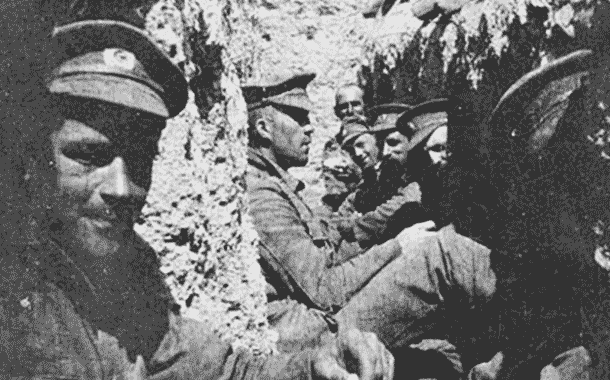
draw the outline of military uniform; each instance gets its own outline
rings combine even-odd
[[[414,224],[429,219],[421,205],[421,192],[417,182],[412,182],[406,186],[399,189],[397,194],[371,211],[364,214],[358,213],[353,205],[357,194],[350,195],[344,202],[333,220],[342,236],[348,241],[357,241],[363,249],[395,237],[401,230]]]
[[[61,250],[57,245],[51,244],[46,249],[47,264],[42,272],[25,267],[16,262],[12,266],[3,261],[4,280],[0,310],[1,329],[3,338],[0,343],[0,374],[13,378],[36,379],[56,378],[69,379],[257,379],[310,379],[312,350],[304,350],[294,354],[281,354],[268,358],[254,357],[244,350],[235,351],[210,330],[206,324],[179,316],[177,307],[173,302],[159,275],[155,254],[151,249],[131,253],[135,259],[130,264],[138,270],[131,283],[122,283],[116,294],[109,294],[93,286],[87,277]]]
[[[391,241],[373,248],[364,255],[357,244],[337,244],[336,239],[332,234],[332,226],[316,216],[298,193],[305,185],[272,162],[251,149],[248,154],[249,170],[247,174],[247,186],[250,204],[250,213],[254,219],[255,227],[261,239],[260,247],[266,278],[274,290],[270,300],[292,298],[307,305],[327,310],[344,305],[350,295],[358,291],[382,268],[389,262],[400,255],[401,249],[397,242]]]

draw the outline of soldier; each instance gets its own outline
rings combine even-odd
[[[450,114],[450,102],[446,99],[434,99],[415,106],[410,110],[402,114],[396,122],[396,131],[392,131],[387,137],[384,152],[387,159],[402,162],[403,158],[408,159],[405,176],[418,184],[422,195],[420,201],[427,197],[426,205],[428,210],[434,208],[438,194],[442,194],[444,190],[440,175],[448,165],[450,156],[448,148],[448,121]],[[409,215],[395,215],[394,222],[408,223]],[[408,139],[408,144],[404,145],[400,143],[406,138]],[[405,149],[407,154],[403,156]]]
[[[47,84],[51,106],[48,113],[58,112],[56,122],[37,132],[44,146],[43,167],[54,175],[43,187],[41,196],[49,196],[49,204],[44,213],[49,220],[41,221],[40,238],[28,248],[26,259],[14,253],[3,262],[3,278],[14,280],[4,283],[0,312],[2,337],[0,344],[0,373],[11,378],[130,379],[294,379],[349,379],[346,365],[363,379],[392,378],[393,359],[372,334],[342,331],[336,336],[326,335],[323,342],[314,348],[263,358],[230,347],[212,333],[206,324],[182,318],[161,278],[155,254],[133,231],[133,225],[144,202],[151,182],[152,166],[160,136],[167,119],[178,114],[187,102],[187,84],[182,74],[140,29],[120,21],[86,20],[57,27],[52,34],[56,53],[62,59],[50,71]],[[38,173],[30,179],[47,178],[44,173]]]
[[[334,111],[335,109],[335,115],[342,121],[349,117],[355,117],[353,116],[364,118],[365,114],[364,109],[364,94],[361,88],[356,85],[347,85],[338,89],[336,94]]]
[[[376,173],[379,168],[383,140],[380,142],[375,134],[367,133],[370,129],[362,122],[358,120],[354,120],[344,126],[343,132],[345,136],[341,141],[341,147],[351,155],[353,161],[359,166],[363,173],[368,172]]]
[[[348,117],[344,121],[338,134],[326,143],[323,150],[322,161],[322,179],[325,189],[325,193],[322,199],[322,203],[330,212],[334,212],[349,194],[355,190],[362,177],[362,170],[350,153],[343,148],[343,140],[352,128],[366,127],[366,123],[361,119],[357,117]]]

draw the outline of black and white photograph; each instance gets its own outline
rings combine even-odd
[[[190,380],[610,380],[610,0],[8,0],[0,3],[0,156],[2,172],[0,183],[0,380]]]

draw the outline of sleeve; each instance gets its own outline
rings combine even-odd
[[[335,256],[340,257],[342,253],[336,251],[336,246],[323,245],[313,240],[298,212],[282,194],[280,189],[271,184],[250,188],[250,213],[254,220],[254,224],[261,241],[261,255],[268,267],[280,272],[280,278],[292,284],[280,284],[289,287],[293,285],[301,291],[308,300],[316,306],[326,309],[336,305],[342,305],[350,295],[362,288],[374,275],[401,252],[400,245],[394,240],[373,248],[337,265],[334,260]]]
[[[446,294],[444,298],[463,305],[481,305],[489,301],[495,293],[497,279],[491,265],[491,250],[485,246],[471,239],[456,232],[453,225],[448,225],[439,230],[439,243],[443,254],[445,265],[451,269],[451,275],[448,276],[450,285],[448,291],[453,287],[454,291],[450,294]]]
[[[355,241],[353,234],[353,229],[352,227],[356,219],[362,215],[355,209],[354,204],[355,198],[359,191],[359,189],[349,194],[329,220],[329,222],[333,223],[343,238],[349,241]]]
[[[425,221],[424,210],[421,203],[421,192],[417,183],[411,183],[399,193],[380,205],[374,210],[367,213],[361,216],[352,218],[345,218],[338,224],[338,228],[343,236],[348,240],[352,239],[356,241],[364,248],[372,246],[376,242],[384,241],[392,238],[403,229],[421,221]]]
[[[342,215],[353,215],[358,213],[354,205],[355,200],[360,190],[357,189],[348,195],[342,203],[339,208],[337,212],[337,214]]]
[[[312,380],[311,367],[311,359],[316,350],[306,350],[289,354],[283,353],[266,357],[260,356],[255,356],[244,350],[234,351],[227,342],[223,341],[208,328],[204,323],[171,314],[168,331],[161,342],[157,351],[146,366],[147,378],[153,380],[179,379],[240,380],[268,379],[273,380],[287,380],[291,379]]]

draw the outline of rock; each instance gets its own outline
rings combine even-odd
[[[136,229],[157,251],[169,286],[184,315],[207,322],[235,347],[245,347],[256,353],[268,354],[273,351],[276,337],[267,326],[265,284],[258,261],[258,238],[245,211],[247,203],[243,183],[246,166],[246,107],[239,88],[240,80],[235,64],[244,72],[252,62],[247,62],[257,47],[243,43],[246,39],[235,29],[247,33],[252,28],[245,9],[236,2],[192,0],[179,4],[169,0],[162,0],[155,5],[147,16],[148,31],[173,58],[176,63],[185,67],[193,90],[185,110],[169,122],[160,142],[160,153],[154,165],[153,182],[144,212],[144,222]]]

